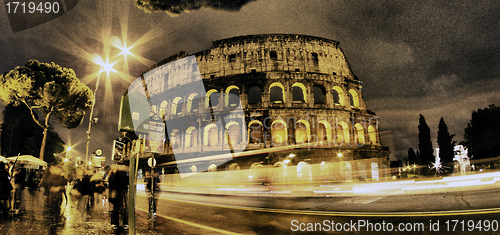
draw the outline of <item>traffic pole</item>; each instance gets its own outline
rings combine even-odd
[[[136,235],[135,222],[135,207],[136,185],[137,173],[136,175],[137,170],[136,157],[139,152],[142,152],[142,146],[143,142],[142,138],[137,139],[132,142],[131,150],[129,152],[130,159],[129,164],[129,187],[128,210],[128,217],[129,231],[129,235]],[[138,152],[135,145],[139,145],[139,150]]]

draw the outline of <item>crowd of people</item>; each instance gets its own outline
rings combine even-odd
[[[114,229],[118,228],[120,224],[120,216],[123,228],[128,228],[128,214],[127,210],[128,190],[128,166],[122,162],[118,162],[110,167],[108,171],[103,171],[89,170],[82,168],[77,169],[73,177],[69,176],[62,165],[52,165],[45,170],[36,170],[35,173],[27,171],[24,165],[11,162],[7,164],[0,162],[0,204],[1,208],[0,220],[10,219],[14,216],[21,214],[25,211],[23,200],[23,191],[28,184],[28,190],[43,190],[45,201],[45,205],[49,213],[53,212],[57,214],[65,207],[63,205],[71,201],[76,203],[78,210],[83,212],[95,206],[95,204],[104,201],[109,201],[109,208],[111,223]]]
[[[128,212],[127,208],[129,179],[128,174],[129,170],[127,165],[123,164],[123,161],[118,161],[108,169],[102,171],[90,170],[82,168],[78,168],[75,174],[69,175],[62,164],[49,166],[46,170],[38,169],[27,169],[24,164],[13,162],[4,163],[0,161],[0,220],[10,219],[15,216],[25,212],[25,206],[23,200],[23,193],[26,187],[31,193],[33,189],[43,191],[45,207],[48,213],[60,214],[61,211],[69,201],[74,202],[79,211],[83,213],[101,202],[109,202],[109,209],[111,224],[114,230],[121,224],[124,229],[128,228]],[[150,213],[154,213],[153,219],[156,213],[157,195],[160,190],[158,185],[159,181],[158,173],[151,174],[150,171],[145,171],[144,183],[147,194],[155,197],[150,197],[150,206],[154,205]]]

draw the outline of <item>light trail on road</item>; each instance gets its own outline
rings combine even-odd
[[[260,212],[275,213],[289,214],[306,215],[329,216],[347,216],[354,217],[358,216],[369,217],[412,217],[435,216],[453,216],[462,215],[485,214],[489,214],[500,213],[500,208],[477,209],[467,210],[438,211],[416,212],[333,212],[317,211],[299,210],[279,209],[238,206],[227,205],[212,203],[200,202],[187,200],[164,198],[160,197],[157,199],[168,201],[172,201],[184,203],[194,204],[198,205],[240,210]],[[140,196],[145,197],[147,196],[141,195],[137,195]]]

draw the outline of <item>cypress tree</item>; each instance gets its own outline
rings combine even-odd
[[[433,149],[431,140],[430,129],[427,124],[423,115],[420,114],[418,129],[419,129],[419,133],[418,135],[419,141],[420,163],[423,164],[430,164],[434,162],[435,162],[435,158],[433,154]]]

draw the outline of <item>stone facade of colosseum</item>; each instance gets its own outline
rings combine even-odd
[[[159,63],[141,75],[146,84],[151,99],[152,111],[165,120],[168,137],[164,151],[160,156],[163,166],[184,168],[194,171],[204,171],[244,169],[261,165],[296,165],[303,162],[307,164],[320,164],[326,162],[362,162],[365,168],[375,161],[380,167],[388,165],[389,150],[381,144],[377,116],[367,108],[362,93],[362,82],[354,75],[338,42],[313,36],[277,34],[236,37],[215,41],[210,49],[190,55],[184,52],[174,55]]]

